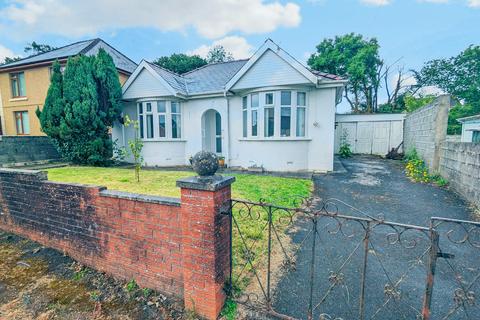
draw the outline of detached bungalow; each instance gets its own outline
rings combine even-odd
[[[200,150],[209,150],[224,158],[229,167],[248,168],[262,168],[269,171],[315,171],[324,172],[333,170],[335,110],[341,99],[345,81],[337,76],[309,70],[272,41],[268,39],[250,59],[207,65],[182,75],[175,74],[146,61],[141,62],[123,86],[124,114],[133,119],[138,119],[140,124],[140,135],[144,143],[143,154],[146,166],[175,166],[188,164],[190,157]],[[134,129],[117,124],[113,129],[113,138],[121,145],[127,145],[127,140],[134,138]]]
[[[458,120],[462,125],[462,130],[461,141],[463,142],[467,142],[480,143],[480,113],[479,115],[469,116],[471,117],[466,117],[458,119]]]

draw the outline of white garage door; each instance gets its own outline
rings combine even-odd
[[[336,121],[335,144],[335,152],[338,152],[340,146],[342,141],[342,136],[346,135],[351,148],[354,153],[363,154],[370,154],[385,155],[393,148],[398,147],[403,140],[403,126],[404,114],[376,114],[374,115],[336,115]]]

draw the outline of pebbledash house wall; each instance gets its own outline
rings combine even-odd
[[[181,166],[189,164],[189,158],[202,149],[202,115],[209,110],[214,110],[220,113],[222,124],[222,154],[230,167],[248,168],[253,166],[261,167],[269,171],[314,171],[325,172],[333,170],[335,111],[336,88],[284,87],[283,90],[297,90],[307,92],[308,101],[306,123],[306,137],[298,137],[243,138],[242,127],[242,95],[247,94],[222,97],[197,98],[181,101],[182,111],[182,139],[144,139],[143,156],[147,166]],[[125,128],[116,123],[113,128],[112,135],[119,145],[126,145],[127,141],[134,138],[133,127]],[[122,111],[132,119],[138,119],[135,103],[127,103]],[[146,98],[143,100],[154,101],[161,98]],[[248,121],[248,132],[251,132],[251,121]],[[263,126],[258,129],[259,135],[263,134]],[[279,117],[279,110],[275,110],[275,116]],[[264,117],[260,109],[259,118]]]
[[[167,198],[112,191],[102,187],[48,181],[46,172],[14,169],[0,169],[0,229],[15,233],[64,252],[82,263],[122,279],[134,279],[140,286],[154,289],[183,300],[186,307],[209,319],[215,319],[222,308],[225,298],[223,287],[229,273],[230,246],[229,217],[219,211],[229,209],[231,178],[219,178],[220,182],[210,183],[198,182],[196,177],[177,181],[177,185],[181,188],[181,199]]]

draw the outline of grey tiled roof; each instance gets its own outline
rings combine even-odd
[[[148,62],[147,62],[169,85],[177,91],[183,94],[187,95],[188,93],[186,89],[185,83],[185,79],[181,76],[152,63]]]
[[[151,63],[147,62],[162,78],[178,92],[185,95],[218,92],[224,90],[225,86],[228,82],[240,69],[248,60],[236,60],[227,62],[210,64],[204,66],[181,75],[176,74],[170,71]]]
[[[81,54],[90,55],[96,54],[100,48],[105,49],[112,57],[117,68],[132,73],[137,65],[127,57],[100,39],[93,39],[78,42],[44,53],[35,55],[13,62],[0,66],[0,70],[13,67],[17,67],[31,64],[52,61],[58,59],[63,59]]]
[[[225,86],[228,82],[243,66],[249,60],[237,60],[228,62],[209,64],[203,67],[194,70],[183,75],[187,82],[187,90],[189,94],[205,93],[210,92],[216,92],[224,90]]]

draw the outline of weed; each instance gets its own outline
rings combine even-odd
[[[134,279],[131,280],[127,283],[125,287],[127,292],[131,293],[132,292],[138,289],[138,286]]]
[[[142,293],[144,297],[144,298],[148,298],[153,292],[154,291],[148,288],[144,288],[142,289]]]
[[[72,278],[73,280],[78,281],[84,278],[86,275],[88,271],[88,268],[84,267],[81,268],[81,269],[75,272]]]
[[[230,299],[227,299],[225,302],[223,309],[221,313],[221,316],[226,318],[228,320],[234,320],[236,319],[237,307],[237,303]]]

